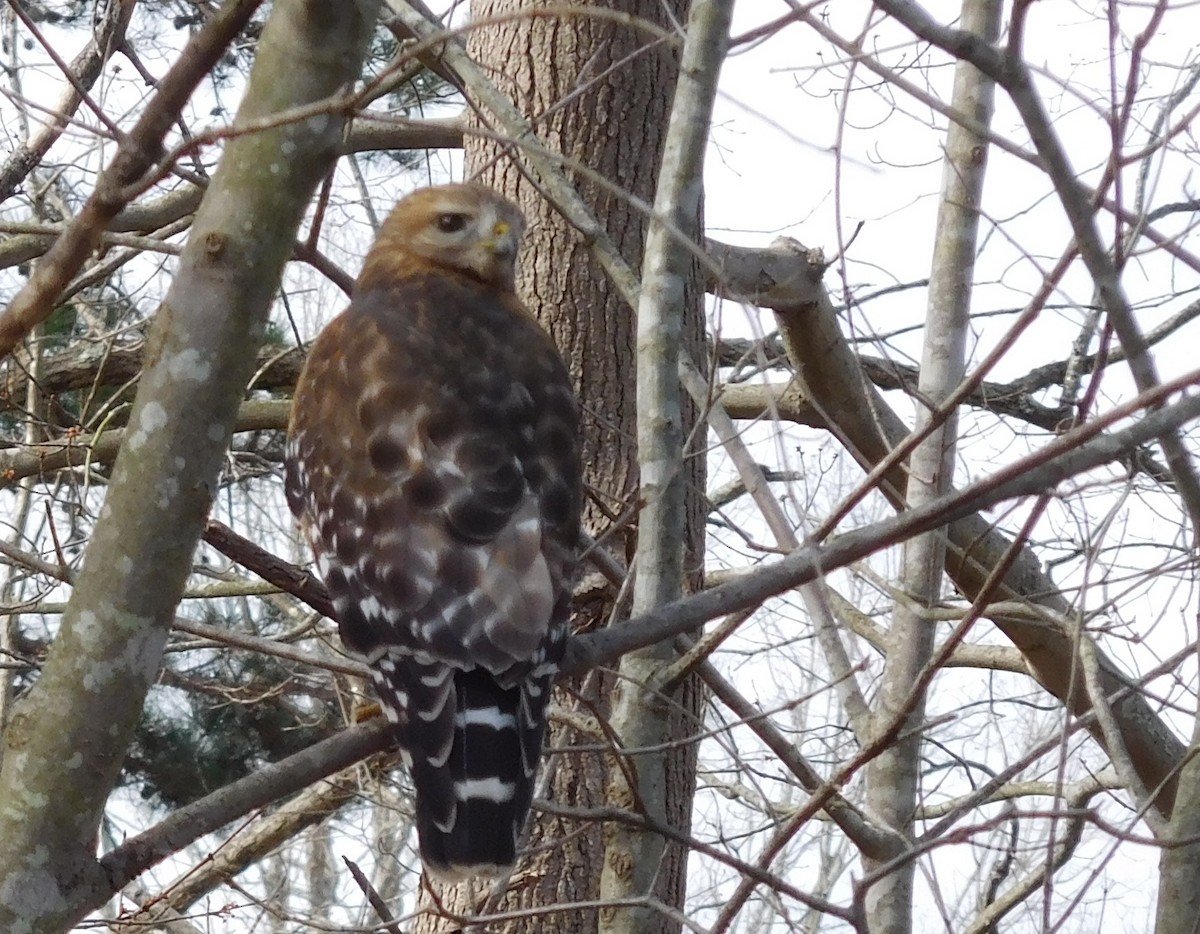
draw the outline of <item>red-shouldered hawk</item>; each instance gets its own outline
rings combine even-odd
[[[397,203],[368,255],[349,306],[317,337],[297,386],[286,449],[286,496],[313,550],[336,612],[344,645],[368,664],[384,711],[392,723],[415,786],[420,851],[426,869],[445,878],[501,873],[512,865],[531,803],[550,690],[563,651],[582,496],[577,405],[567,370],[554,345],[514,293],[515,258],[524,221],[516,206],[481,185],[455,184],[418,190]]]

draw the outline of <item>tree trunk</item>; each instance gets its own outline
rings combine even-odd
[[[469,37],[472,55],[532,123],[541,141],[564,156],[567,172],[629,263],[640,268],[648,218],[626,197],[652,204],[678,66],[678,50],[647,33],[597,17],[546,17],[515,17],[479,28]],[[574,377],[584,413],[583,457],[586,481],[593,491],[584,526],[594,538],[604,534],[618,517],[636,507],[635,316],[590,257],[588,246],[519,170],[520,152],[497,141],[467,134],[468,170],[518,203],[530,221],[519,270],[518,291],[556,341]],[[527,858],[520,863],[507,890],[496,903],[480,904],[461,888],[439,892],[447,908],[493,912],[596,900],[606,853],[603,826],[589,818],[543,812],[532,819]],[[610,742],[597,720],[608,716],[614,684],[611,674],[596,672],[561,686],[555,700],[569,715],[552,724],[548,747],[594,747]],[[605,805],[612,756],[583,751],[555,754],[544,761],[550,779],[544,795],[559,809],[590,809]],[[674,828],[688,832],[695,779],[695,745],[677,743],[667,755],[667,817]],[[685,572],[694,586],[702,570],[704,457],[687,459],[688,517]],[[664,716],[670,737],[676,741],[699,732],[703,694],[695,680],[689,679],[649,716]],[[687,0],[622,0],[604,5],[666,29],[686,19]],[[615,594],[584,566],[578,627],[603,626],[613,609]],[[670,907],[683,905],[687,851],[668,845],[653,896]],[[704,360],[702,290],[697,274],[687,287],[684,340],[694,359]],[[532,0],[475,0],[473,18],[507,17],[546,5]],[[591,909],[553,917],[556,931],[596,931],[602,912]],[[545,930],[547,916],[535,915],[488,926],[490,931]],[[633,553],[629,525],[606,545],[624,562]],[[417,932],[445,931],[454,928],[431,912],[417,921]],[[678,924],[659,914],[655,930],[676,931]],[[684,436],[689,434],[696,412],[685,411]]]
[[[903,723],[902,732],[867,768],[867,799],[869,810],[906,835],[913,835],[913,817],[920,802],[922,726],[925,715],[925,695],[917,685],[933,653],[935,628],[919,608],[935,607],[942,597],[947,530],[939,529],[904,542],[900,590],[907,596],[895,602],[882,681],[871,728],[878,736]],[[963,379],[987,141],[953,122],[947,132],[942,192],[932,266],[918,396],[928,407],[917,407],[916,429],[929,428],[933,409],[944,404]],[[958,419],[954,412],[939,426],[935,426],[910,455],[906,502],[912,509],[937,499],[952,488]],[[877,881],[866,894],[867,915],[872,934],[911,934],[916,861],[912,859]],[[957,66],[952,104],[988,127],[993,110],[994,84],[971,65],[961,61]],[[1001,5],[997,0],[965,0],[962,9],[962,27],[993,43],[999,32]],[[878,861],[863,859],[867,872],[880,869]]]

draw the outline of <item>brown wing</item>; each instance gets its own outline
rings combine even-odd
[[[411,757],[419,795],[424,787],[422,847],[428,863],[427,838],[453,833],[463,810],[475,810],[470,825],[495,825],[494,808],[519,831],[529,804],[549,688],[565,640],[569,574],[577,538],[581,491],[576,403],[565,368],[551,340],[515,302],[459,277],[426,273],[360,293],[316,341],[297,389],[289,438],[286,488],[290,507],[301,518],[337,612],[343,641],[375,668],[377,690]],[[456,849],[479,841],[443,842],[442,862],[454,863]],[[493,859],[512,862],[507,850]]]

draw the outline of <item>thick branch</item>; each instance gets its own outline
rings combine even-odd
[[[636,615],[676,600],[682,592],[686,539],[684,411],[677,369],[683,345],[687,282],[695,276],[691,244],[699,234],[704,155],[718,79],[726,53],[733,0],[692,0],[643,260],[643,279],[636,310],[637,455],[642,508],[639,513],[632,610]],[[620,685],[608,719],[614,735],[622,748],[653,748],[672,740],[672,714],[658,692],[654,676],[674,655],[672,644],[664,642],[624,655],[619,666]],[[653,893],[667,843],[664,837],[629,825],[616,825],[607,832],[599,895],[605,900],[621,900]],[[626,767],[611,771],[609,800],[635,800],[647,816],[667,824],[671,764],[664,755],[632,756]],[[655,917],[644,907],[615,908],[600,915],[604,934],[633,934],[655,928]]]
[[[415,120],[404,118],[389,118],[368,113],[355,118],[341,148],[343,154],[371,151],[448,148],[461,148],[463,131],[461,116]],[[203,188],[186,185],[152,200],[126,206],[108,221],[105,230],[114,233],[139,233],[147,235],[167,227],[195,212],[204,194]],[[53,246],[60,234],[34,232],[5,238],[0,244],[0,269],[25,263],[44,255]]]
[[[952,488],[958,429],[958,408],[949,407],[940,423],[936,418],[965,375],[967,337],[987,147],[985,139],[952,122],[947,130],[940,199],[929,282],[915,420],[916,430],[929,429],[910,456],[908,479],[904,494],[908,510],[937,500]],[[872,721],[872,738],[902,722],[901,733],[867,768],[867,799],[872,811],[902,833],[910,834],[920,792],[922,728],[926,710],[924,672],[933,663],[935,628],[929,625],[921,611],[941,601],[948,532],[943,528],[906,539],[902,549],[899,588],[906,596],[894,602],[882,677],[878,687]],[[865,894],[867,913],[877,934],[909,934],[912,930],[914,862],[907,860],[880,878]],[[984,126],[990,126],[995,85],[967,62],[957,63],[952,103]],[[1001,0],[965,0],[962,6],[963,29],[990,44],[999,33]],[[973,619],[969,617],[950,638],[960,641]],[[868,871],[886,865],[884,860],[866,859]]]
[[[175,811],[154,827],[128,840],[104,856],[100,861],[110,893],[117,891],[141,873],[204,836],[257,809],[269,806],[394,744],[394,736],[385,720],[376,717],[370,722],[344,730],[279,762],[266,765],[251,774]]]
[[[964,518],[1012,499],[1038,495],[1075,476],[1109,464],[1165,428],[1177,427],[1200,416],[1200,395],[1188,395],[1120,431],[1101,435],[1101,429],[1138,411],[1139,403],[1127,403],[1094,422],[1053,440],[1040,451],[1013,463],[985,480],[894,517],[829,539],[824,545],[807,544],[785,558],[738,579],[685,598],[605,630],[571,637],[563,667],[564,674],[578,674],[613,661],[625,653],[691,631],[720,616],[757,606],[769,598],[852,563],[884,547],[949,522],[953,539],[980,530]],[[310,575],[212,521],[204,538],[223,554],[326,615],[331,608],[323,588]],[[1051,653],[1058,648],[1057,628],[1045,620],[1014,613],[996,621],[1025,652],[1033,670],[1050,690],[1066,690],[1060,683],[1070,669],[1069,661]],[[1168,775],[1183,754],[1181,745],[1154,716],[1143,722],[1150,731],[1137,745],[1142,754],[1148,745],[1159,748],[1152,765]],[[951,576],[968,586],[981,570],[971,562],[992,547],[987,534],[976,534],[973,551],[950,558]],[[1032,591],[1046,580],[1024,564],[1018,567],[1029,593],[1007,591],[1007,598],[1030,600],[1033,605],[1055,603],[1054,590]],[[1157,402],[1185,386],[1200,385],[1200,371],[1167,384],[1151,399]],[[1128,684],[1111,663],[1105,660],[1106,692],[1111,695]],[[1058,659],[1065,666],[1055,678],[1045,676],[1040,667]],[[1138,716],[1137,709],[1126,709],[1128,698],[1120,706],[1124,716]],[[1033,638],[1049,641],[1047,648],[1029,646]],[[1062,602],[1061,616],[1070,609]]]

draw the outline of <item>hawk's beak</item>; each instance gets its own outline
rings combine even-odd
[[[510,259],[516,256],[519,244],[519,232],[511,227],[508,223],[500,222],[494,227],[493,236],[488,243],[488,247],[494,256],[501,259]]]

